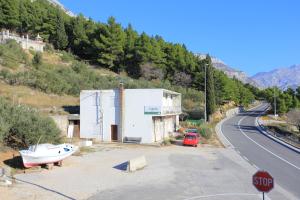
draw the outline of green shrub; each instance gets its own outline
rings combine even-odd
[[[202,126],[204,125],[200,126],[201,128],[200,127],[200,132],[201,136],[205,138],[206,139],[210,139],[213,133],[211,129],[212,128],[210,128],[206,126]]]
[[[23,51],[21,47],[16,41],[12,40],[8,40],[5,44],[1,44],[0,47],[0,64],[9,68],[15,69],[21,64],[28,64],[28,58],[27,54]]]
[[[42,64],[42,53],[40,52],[36,52],[34,55],[33,60],[32,58],[32,63],[34,66],[38,66]]]
[[[61,139],[60,136],[60,130],[56,126],[54,122],[51,118],[43,116],[34,110],[26,106],[15,106],[10,103],[6,100],[0,97],[0,142],[10,147],[18,149],[21,148],[25,148],[31,145],[36,144],[39,138],[41,137],[40,143],[47,143],[45,142],[54,143],[59,143]]]
[[[44,48],[45,51],[52,53],[54,52],[54,48],[53,45],[52,45],[48,43],[47,42]]]
[[[64,62],[70,62],[75,60],[75,56],[73,54],[63,51],[61,52],[62,56],[61,54],[61,60]]]

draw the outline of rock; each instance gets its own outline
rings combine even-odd
[[[0,168],[0,176],[1,178],[4,174],[4,168]]]
[[[9,167],[5,167],[4,170],[4,175],[6,175],[8,177],[12,176],[11,175],[11,168]]]
[[[1,178],[0,176],[0,186],[8,186],[12,185],[12,181],[11,178],[10,178],[5,175],[4,174]]]

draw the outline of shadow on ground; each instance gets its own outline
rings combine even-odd
[[[49,188],[43,187],[45,186],[40,185],[27,181],[26,181],[19,179],[15,178],[15,180],[20,182],[32,185],[38,187],[47,191],[52,192],[65,198],[69,200],[75,200],[75,198],[73,198],[62,193]]]
[[[6,159],[8,160],[3,161],[4,164],[12,168],[17,169],[23,169],[21,170],[25,169],[23,165],[23,162],[21,156],[16,156],[10,159]]]
[[[127,167],[129,163],[128,162],[127,160],[126,162],[119,164],[113,167],[115,169],[122,171],[127,171]]]

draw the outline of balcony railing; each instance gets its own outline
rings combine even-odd
[[[180,114],[182,112],[181,107],[182,106],[163,106],[162,109],[162,114]]]

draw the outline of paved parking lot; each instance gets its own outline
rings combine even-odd
[[[154,147],[130,145],[101,145],[96,148],[96,152],[88,153],[81,156],[72,156],[65,161],[65,165],[61,168],[57,167],[50,171],[44,169],[40,172],[16,175],[17,182],[12,188],[0,188],[0,194],[5,200],[25,199],[88,199],[92,200],[105,199],[183,199],[181,200],[204,199],[216,200],[221,199],[261,199],[258,192],[254,188],[251,183],[251,177],[256,170],[231,149],[199,147],[199,148],[177,146],[161,147]],[[141,155],[145,155],[148,163],[147,167],[142,170],[130,173],[121,170],[116,166],[130,159]],[[282,190],[282,194],[278,193],[279,198],[284,199],[285,191]]]

